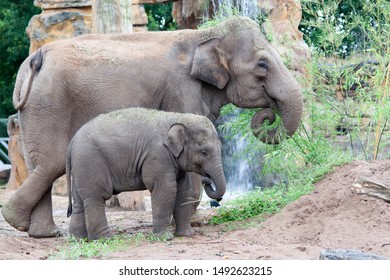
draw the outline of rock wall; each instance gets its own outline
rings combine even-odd
[[[42,13],[33,17],[30,21],[26,31],[30,39],[30,53],[47,43],[58,40],[73,37],[91,32],[92,22],[92,17],[91,0],[35,0],[34,4],[42,9]]]
[[[299,0],[258,0],[258,5],[263,13],[269,15],[263,26],[266,31],[272,38],[272,43],[277,49],[284,59],[284,61],[290,69],[298,72],[304,75],[306,74],[306,64],[310,58],[310,51],[307,45],[304,41],[302,32],[298,29],[302,16],[302,12],[301,5]]]
[[[92,0],[35,0],[34,4],[42,9],[42,13],[33,17],[30,21],[26,30],[30,40],[30,53],[47,43],[58,40],[74,37],[79,35],[91,33],[92,31]],[[147,31],[146,25],[148,23],[146,14],[142,3],[148,3],[154,1],[146,0],[132,0],[132,18],[133,32]],[[160,2],[164,1],[156,1]]]
[[[196,29],[199,24],[200,24],[205,13],[208,8],[208,4],[209,0],[181,0],[173,4],[172,15],[177,23],[179,29]]]

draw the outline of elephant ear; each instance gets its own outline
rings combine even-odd
[[[180,155],[184,148],[188,134],[187,127],[183,124],[179,123],[175,123],[177,124],[172,125],[165,140],[164,139],[164,144],[171,152],[177,159],[179,155]]]
[[[212,38],[208,40],[199,44],[196,49],[195,52],[191,71],[191,75],[203,81],[215,86],[220,89],[225,87],[229,79],[229,75],[227,69],[227,61],[226,57],[223,52],[218,46],[221,40],[222,39],[216,38]]]

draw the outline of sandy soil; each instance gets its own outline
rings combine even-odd
[[[196,229],[196,235],[190,238],[176,238],[169,242],[137,245],[122,251],[115,252],[104,256],[105,259],[198,259],[269,259],[273,260],[288,259],[318,259],[321,249],[352,249],[375,254],[390,259],[390,203],[363,195],[358,195],[351,191],[352,184],[356,178],[365,177],[378,180],[390,185],[390,160],[369,162],[357,161],[347,166],[341,167],[318,183],[313,193],[302,197],[265,221],[252,223],[250,228],[235,230],[226,230],[226,226],[216,226],[206,225]],[[18,232],[8,225],[0,214],[0,259],[46,259],[66,242],[66,237],[43,239],[29,238],[26,233]],[[133,233],[138,231],[151,232],[151,211],[134,212],[108,209],[109,222],[115,232]],[[66,232],[69,221],[66,217],[67,197],[54,196],[54,216],[57,224]],[[11,195],[10,191],[0,190],[0,204],[4,204]],[[212,215],[214,210],[205,204],[199,212],[204,216]]]

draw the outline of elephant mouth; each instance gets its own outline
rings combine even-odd
[[[213,182],[209,175],[207,173],[204,178],[203,176],[202,183],[204,186],[204,187],[208,186],[214,191],[216,191],[215,187],[213,187]],[[216,203],[220,202],[223,198],[221,197],[222,198],[215,199]]]
[[[202,184],[212,186],[212,180],[210,175],[206,173],[202,179]]]
[[[212,180],[210,175],[206,173],[202,179],[202,183],[203,187],[207,187],[211,188],[214,193],[216,190],[216,188],[213,183],[213,180]]]
[[[262,109],[256,112],[252,118],[251,124],[251,128],[254,135],[257,137],[260,135],[260,129],[267,119],[270,125],[271,125],[275,122],[276,118],[275,112],[270,108],[262,108]]]

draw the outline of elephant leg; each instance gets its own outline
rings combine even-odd
[[[189,172],[190,178],[190,185],[191,187],[190,196],[194,202],[190,205],[192,206],[191,212],[192,210],[191,221],[191,225],[194,227],[198,227],[203,226],[204,223],[203,220],[197,212],[197,209],[200,203],[201,198],[203,190],[202,181],[202,176],[196,173],[191,172],[190,174]]]
[[[37,208],[37,215],[41,215],[42,211],[47,211],[51,210],[51,201],[50,192],[52,184],[56,178],[57,178],[62,174],[48,174],[42,166],[37,166],[29,175],[26,180],[3,207],[2,212],[4,219],[13,227],[21,231],[28,231],[30,226],[30,221],[31,213],[42,197],[45,197],[43,201],[50,204],[50,208],[45,203],[40,207]],[[40,231],[37,235],[31,232],[32,235],[49,237],[57,234],[53,227],[46,228],[47,222],[43,221],[48,217],[39,217],[37,216],[33,219],[38,222],[42,222]],[[47,215],[49,218],[49,224],[53,223],[54,227],[55,227],[52,216]],[[35,223],[36,229],[40,226]]]
[[[109,228],[105,211],[105,200],[102,198],[97,199],[95,198],[88,198],[84,200],[84,205],[85,217],[86,227],[88,234],[88,239],[93,240],[103,238],[108,238],[113,236]]]
[[[28,233],[30,237],[41,238],[60,236],[62,235],[61,230],[55,225],[53,217],[51,188],[49,188],[44,195],[39,201],[32,211],[30,219],[30,223]]]
[[[72,190],[74,203],[73,204],[73,209],[69,225],[69,234],[73,235],[78,238],[87,238],[88,234],[86,224],[84,206],[82,201],[75,187],[73,187]]]
[[[175,234],[178,236],[190,236],[195,233],[194,229],[190,226],[191,215],[193,208],[193,203],[190,203],[194,200],[191,196],[191,189],[189,186],[191,182],[189,178],[190,175],[187,172],[183,179],[178,180],[178,185],[176,198],[175,205],[173,213],[173,216],[175,220],[176,228]]]
[[[175,201],[177,189],[175,184],[168,186],[155,186],[151,194],[152,211],[153,225],[153,233],[160,237],[165,237],[169,239],[173,239],[173,234],[168,230],[172,217]]]

